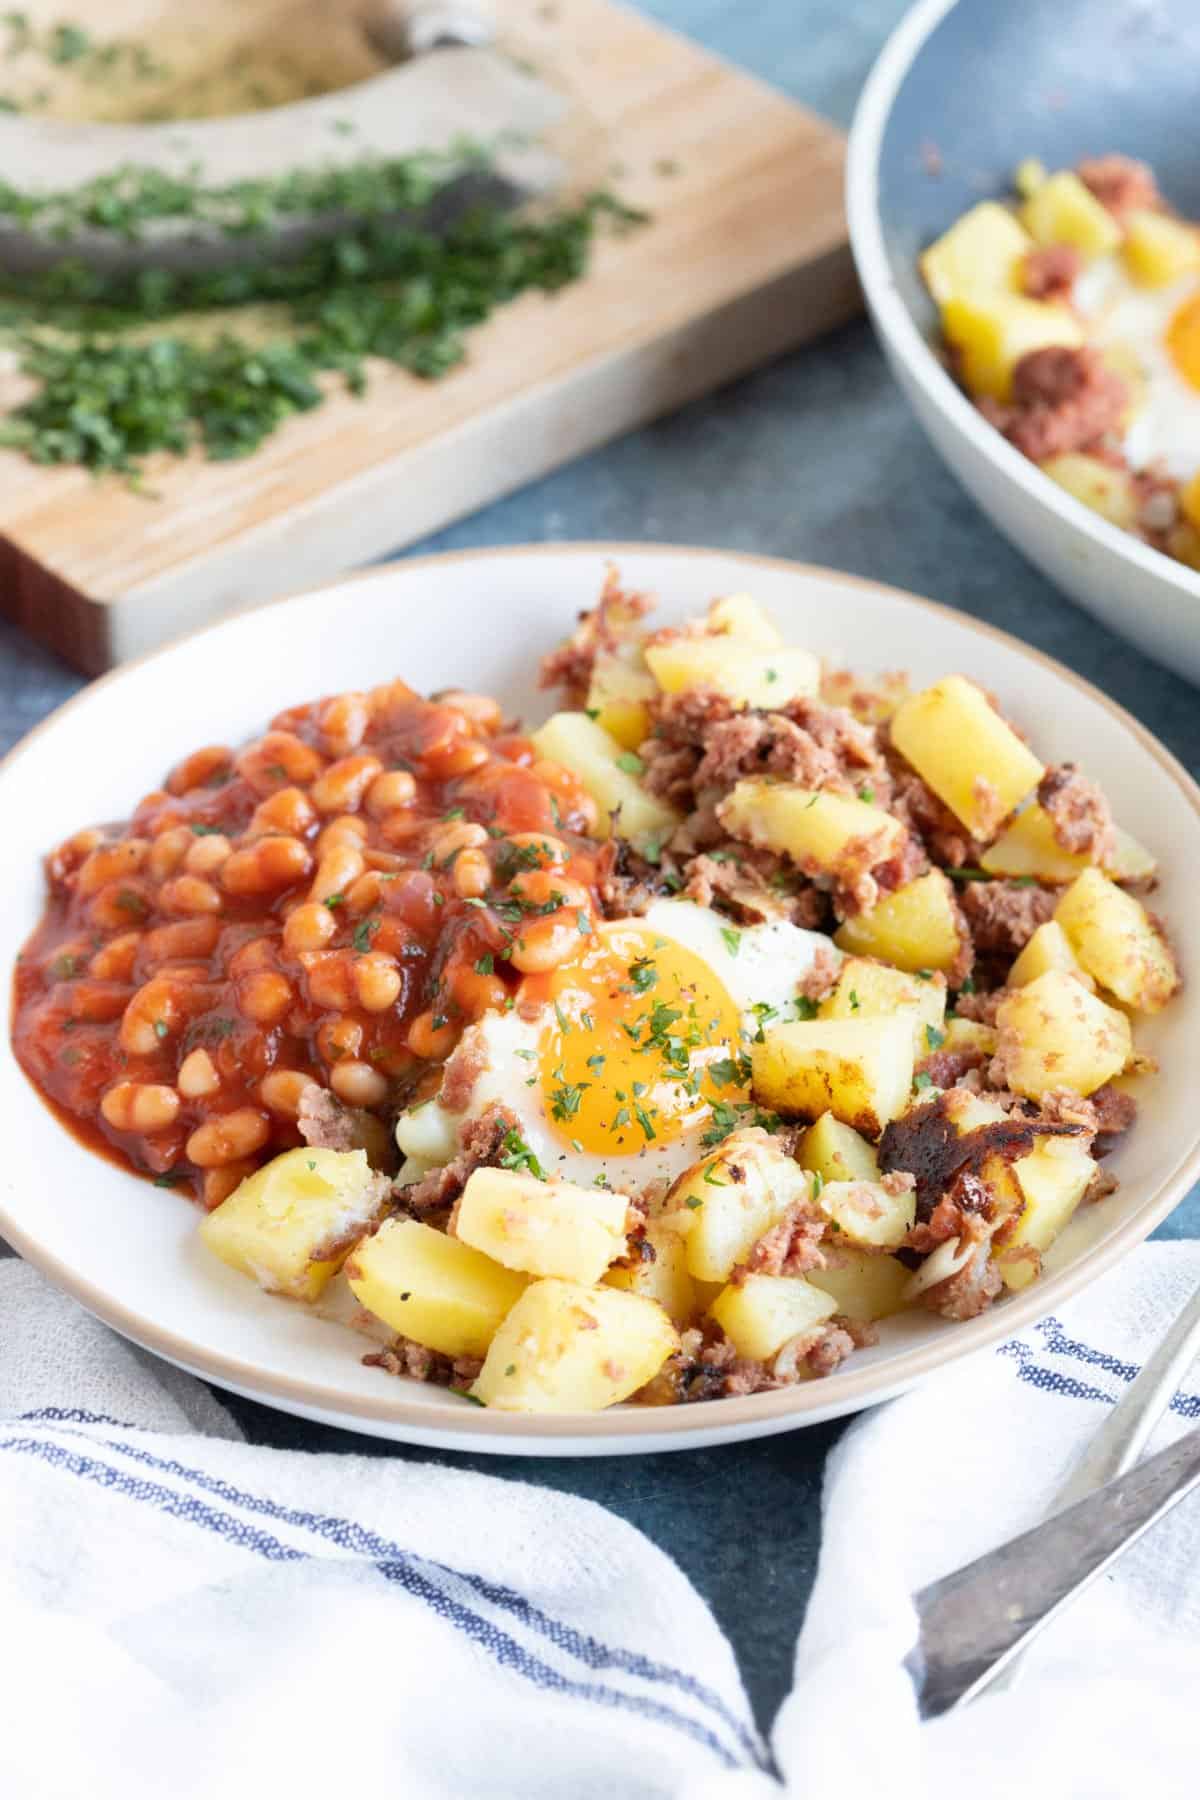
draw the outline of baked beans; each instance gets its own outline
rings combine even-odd
[[[474,1018],[511,1005],[520,974],[546,971],[573,953],[595,914],[598,846],[590,837],[596,810],[573,774],[536,758],[528,739],[504,731],[501,708],[488,697],[453,691],[427,702],[400,681],[287,709],[243,750],[208,745],[185,758],[136,807],[127,825],[81,829],[46,857],[47,911],[20,958],[14,987],[13,1040],[23,1068],[81,1138],[215,1207],[266,1158],[300,1142],[306,1093],[324,1087],[346,1106],[371,1115],[372,1155],[384,1154],[393,1114],[419,1092]]]

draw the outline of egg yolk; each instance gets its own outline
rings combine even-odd
[[[1193,388],[1200,390],[1200,292],[1196,292],[1177,308],[1167,326],[1166,345],[1177,370]]]
[[[602,925],[581,955],[545,976],[531,977],[523,984],[522,998],[543,1004],[552,1016],[541,1045],[539,1078],[550,1122],[565,1142],[593,1155],[634,1155],[653,1143],[668,1143],[705,1118],[714,1104],[746,1101],[749,1069],[740,1044],[738,1008],[708,965],[693,952],[634,923]]]

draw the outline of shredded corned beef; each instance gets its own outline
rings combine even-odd
[[[819,1002],[829,994],[836,984],[840,967],[840,960],[831,946],[819,945],[815,951],[809,968],[797,983],[797,996],[808,1000]]]
[[[459,1131],[459,1150],[451,1161],[423,1177],[416,1183],[396,1190],[396,1198],[409,1212],[422,1213],[451,1205],[458,1198],[471,1174],[478,1167],[493,1166],[497,1161],[504,1138],[517,1125],[514,1116],[498,1105],[491,1105],[478,1118],[465,1120]]]
[[[1108,801],[1098,786],[1082,774],[1077,765],[1069,762],[1047,769],[1037,789],[1037,801],[1051,819],[1055,840],[1065,852],[1089,856],[1093,862],[1103,863],[1114,847],[1114,825]]]
[[[314,1082],[303,1090],[297,1121],[301,1136],[309,1146],[343,1152],[360,1148],[361,1144],[352,1110],[340,1102],[332,1092],[319,1086]]]
[[[1011,404],[985,396],[976,401],[980,411],[1023,454],[1037,462],[1068,453],[1087,450],[1108,434],[1117,431],[1130,400],[1128,386],[1104,361],[1100,351],[1092,346],[1053,346],[1030,351],[1016,363],[1013,373]]]
[[[563,686],[567,703],[577,709],[585,704],[597,653],[615,650],[633,621],[650,611],[654,603],[650,596],[623,590],[616,568],[609,566],[597,608],[581,612],[579,625],[572,637],[542,659],[539,678],[541,688]]]
[[[716,902],[739,918],[755,921],[786,920],[805,929],[816,930],[828,920],[828,897],[814,885],[791,871],[783,858],[728,841],[719,851],[694,856],[683,864],[686,874],[681,896],[705,907]]]
[[[1102,204],[1119,218],[1129,211],[1162,209],[1163,202],[1154,173],[1147,164],[1115,152],[1098,157],[1081,161],[1076,171],[1081,181]]]
[[[780,1220],[755,1242],[748,1253],[745,1264],[736,1267],[732,1279],[739,1283],[750,1273],[773,1275],[800,1275],[811,1269],[824,1266],[824,1258],[819,1247],[827,1228],[827,1219],[808,1200],[801,1200],[792,1205]]]
[[[1083,266],[1079,251],[1072,246],[1064,244],[1036,247],[1025,256],[1021,274],[1023,292],[1030,298],[1052,301],[1067,299]]]
[[[398,1336],[390,1345],[381,1350],[365,1354],[361,1359],[364,1365],[382,1369],[386,1373],[464,1391],[469,1388],[477,1377],[483,1365],[481,1358],[463,1356],[453,1359],[402,1336]]]
[[[893,788],[889,810],[905,824],[912,833],[923,840],[934,860],[944,867],[956,868],[972,862],[978,852],[965,828],[915,771],[900,758],[897,752],[891,751],[891,769]]]
[[[1003,1285],[1000,1274],[991,1258],[989,1244],[981,1243],[967,1263],[960,1270],[926,1290],[919,1297],[919,1304],[949,1320],[960,1321],[977,1316],[992,1303]]]
[[[1050,890],[1008,881],[996,880],[964,883],[959,903],[968,925],[975,948],[980,954],[1013,957],[1022,949],[1037,927],[1052,917],[1056,903],[1055,894]]]

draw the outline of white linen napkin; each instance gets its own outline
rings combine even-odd
[[[820,1574],[797,1651],[796,1680],[767,1747],[758,1739],[730,1649],[699,1597],[663,1551],[593,1503],[504,1479],[385,1459],[252,1448],[201,1385],[121,1342],[15,1260],[0,1265],[0,1794],[24,1800],[121,1800],[385,1790],[411,1800],[767,1799],[780,1794],[849,1800],[1010,1800],[1013,1792],[1059,1800],[1123,1800],[1151,1785],[1157,1800],[1196,1794],[1194,1696],[1200,1665],[1200,1502],[1186,1501],[1044,1637],[1020,1686],[923,1726],[901,1665],[914,1637],[910,1591],[1038,1520],[1085,1442],[1200,1279],[1200,1245],[1153,1244],[1055,1317],[856,1421],[829,1461]],[[1180,1393],[1152,1448],[1200,1419],[1199,1370]]]

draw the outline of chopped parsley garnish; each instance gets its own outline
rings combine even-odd
[[[819,1196],[824,1185],[824,1177],[820,1171],[812,1171],[813,1195],[814,1199]]]
[[[858,788],[858,796],[861,801],[867,804],[873,804],[875,797],[875,792],[873,787],[869,784],[864,784]]]
[[[460,805],[456,805],[442,815],[444,821],[447,822],[464,819],[465,815],[465,808]]]
[[[562,1084],[550,1093],[552,1118],[562,1123],[578,1114],[584,1092],[592,1084],[585,1082],[573,1084]]]
[[[121,889],[116,896],[115,903],[118,908],[136,918],[144,918],[147,914],[149,909],[146,901],[142,895],[131,889]]]
[[[688,1209],[697,1210],[701,1208],[703,1204],[702,1198],[695,1196],[687,1196],[685,1203]]]
[[[973,977],[968,975],[959,985],[959,993],[972,994],[976,991],[976,985]]]
[[[957,868],[947,868],[945,872],[951,880],[963,882],[988,881],[994,878],[986,871],[981,868],[965,865]]]
[[[796,997],[793,1003],[794,1012],[797,1020],[810,1021],[817,1018],[819,1009],[816,1001],[810,997],[801,995]]]
[[[913,1085],[916,1090],[920,1091],[932,1086],[932,1077],[926,1072],[921,1071],[914,1078]]]
[[[635,960],[629,967],[628,972],[635,991],[639,993],[647,992],[657,984],[658,974],[654,964],[647,956]]]
[[[768,668],[765,672],[765,679],[768,684],[774,684],[778,679],[778,673],[776,669],[772,668]]]
[[[579,933],[584,936],[592,935],[593,929],[591,919],[585,910],[579,909],[576,915],[577,925]]]
[[[945,1043],[945,1032],[932,1024],[928,1022],[925,1027],[926,1042],[930,1051],[935,1051]]]
[[[718,1165],[709,1165],[704,1172],[703,1179],[706,1184],[719,1187],[729,1186],[729,1182],[722,1178],[717,1172]]]
[[[196,822],[191,824],[190,828],[193,833],[198,836],[211,835],[216,835],[221,833],[221,827],[209,824]]]
[[[603,1053],[597,1053],[587,1058],[587,1066],[598,1074],[604,1067],[607,1059]]]
[[[518,1128],[513,1127],[505,1135],[500,1144],[499,1167],[510,1170],[525,1170],[538,1179],[545,1179],[545,1172],[537,1157],[524,1140]]]
[[[379,915],[369,915],[359,922],[353,934],[353,947],[361,953],[367,953],[370,949],[372,939],[380,927],[381,919]]]
[[[164,1020],[160,1019],[155,1021],[153,1027],[155,1035],[160,1041],[165,1039],[169,1034],[169,1028],[167,1024]]]
[[[345,904],[345,895],[340,892],[335,892],[325,897],[323,903],[329,910],[333,911]]]
[[[857,990],[851,989],[849,993],[849,999],[851,1010],[857,1012],[860,1008],[860,1002]]]
[[[475,972],[483,976],[491,976],[494,971],[494,955],[489,952],[477,959],[474,965]]]
[[[63,953],[56,957],[51,965],[51,975],[54,980],[68,980],[78,974],[81,964],[81,959],[71,953]]]
[[[733,928],[722,926],[720,930],[720,934],[731,956],[736,957],[739,953],[741,942],[741,933]]]
[[[615,759],[618,768],[631,775],[637,777],[644,773],[645,765],[642,759],[634,751],[624,751]]]
[[[155,1176],[153,1182],[156,1187],[171,1188],[185,1180],[186,1176],[183,1172],[172,1170],[167,1170]]]
[[[933,979],[933,971],[924,968],[914,971],[915,977],[924,981],[929,981]]]

